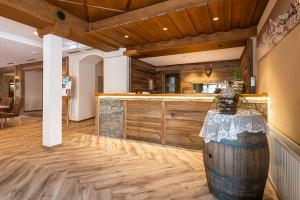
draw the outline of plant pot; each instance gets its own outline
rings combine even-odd
[[[237,110],[237,105],[238,101],[237,98],[228,98],[220,97],[219,101],[217,105],[217,106],[219,113],[224,114],[232,115],[236,114]]]
[[[240,94],[245,93],[244,88],[245,82],[243,81],[236,81],[238,80],[232,82],[234,83],[230,86],[234,89],[235,92]]]

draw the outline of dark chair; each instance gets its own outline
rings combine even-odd
[[[9,106],[9,107],[8,109],[4,108],[6,109],[0,109],[0,113],[1,111],[4,112],[8,112],[6,111],[10,112],[12,108],[13,102],[13,98],[9,97],[3,97],[0,102],[0,105]]]
[[[0,118],[1,124],[1,128],[3,128],[4,124],[4,122],[8,120],[9,119],[17,119],[19,124],[19,126],[21,126],[20,113],[21,103],[21,99],[19,98],[15,98],[15,100],[13,104],[11,112],[0,112]]]

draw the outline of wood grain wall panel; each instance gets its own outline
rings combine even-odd
[[[160,143],[161,120],[162,109],[162,105],[161,101],[146,101],[140,100],[142,101],[127,101],[126,104],[126,126],[125,124],[126,130],[126,137],[129,139],[134,139],[155,142]]]
[[[197,149],[201,149],[204,141],[199,137],[199,134],[204,122],[205,117],[208,110],[212,108],[212,103],[208,102],[190,101],[165,101],[165,134],[164,132],[165,139],[165,143],[171,145],[187,147]]]
[[[246,46],[246,47],[241,56],[240,62],[241,61],[240,67],[241,65],[242,75],[242,79],[245,83],[245,91],[246,93],[250,93],[250,84],[251,70],[251,66],[249,62],[249,46]]]
[[[158,84],[162,83],[161,76],[168,74],[180,74],[181,78],[181,91],[184,93],[191,93],[193,88],[193,83],[211,83],[222,82],[225,80],[229,81],[233,79],[233,75],[234,67],[238,67],[240,64],[240,60],[233,60],[231,61],[226,61],[206,63],[201,63],[181,65],[167,66],[163,66],[157,67],[156,84],[156,88],[162,88],[163,86]],[[212,67],[212,73],[208,78],[204,71],[206,67]]]
[[[139,60],[133,58],[131,59],[130,82],[130,91],[133,92],[141,91],[145,91],[149,90],[149,79],[151,79],[155,80],[156,78],[155,79],[156,74],[155,67],[149,64]]]

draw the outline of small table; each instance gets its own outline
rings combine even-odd
[[[1,119],[0,117],[0,128],[3,128],[5,119]],[[0,109],[8,109],[9,107],[10,106],[0,105]]]

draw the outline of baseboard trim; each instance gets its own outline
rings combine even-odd
[[[59,144],[54,146],[49,147],[47,146],[41,145],[43,149],[48,151],[56,149],[63,146],[63,144]]]

